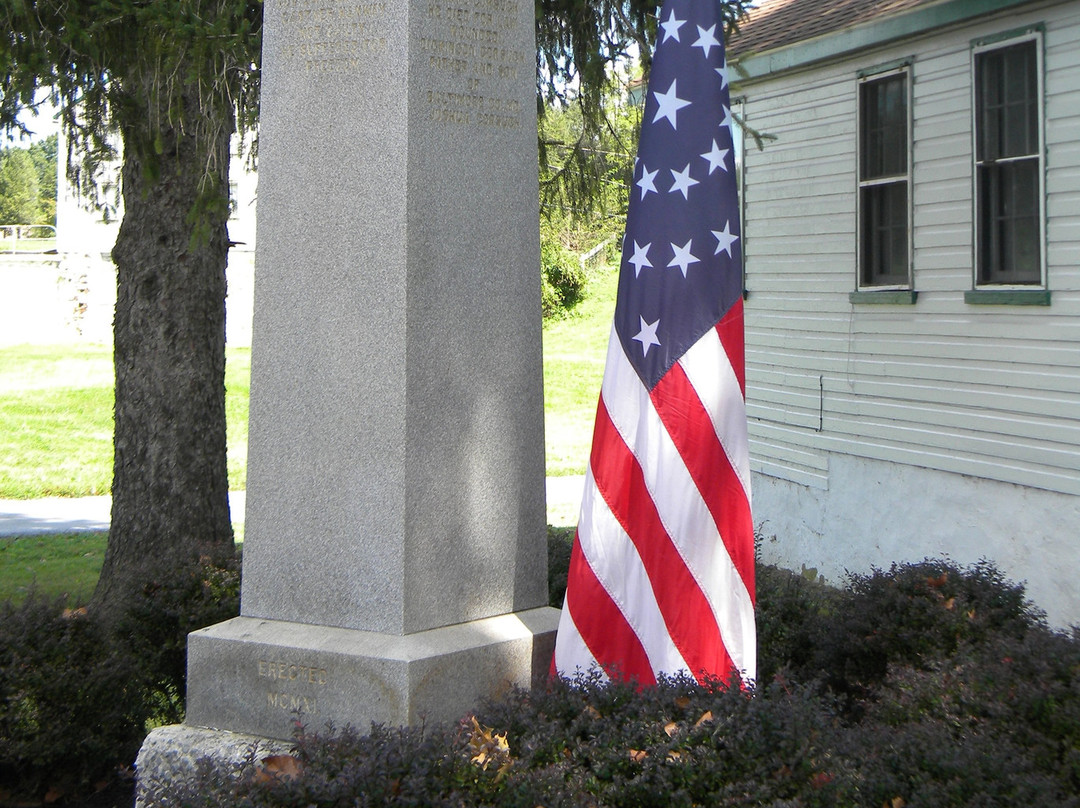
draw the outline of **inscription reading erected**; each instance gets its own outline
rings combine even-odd
[[[260,659],[257,663],[257,676],[274,682],[266,692],[266,706],[288,712],[300,712],[305,715],[319,715],[318,696],[304,686],[324,687],[328,682],[329,676],[326,668],[302,664]]]

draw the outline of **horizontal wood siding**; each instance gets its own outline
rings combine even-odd
[[[833,452],[914,465],[1080,495],[1080,2],[1033,4],[1026,12],[979,19],[977,24],[890,46],[852,59],[741,86],[747,124],[771,138],[760,151],[747,139],[744,242],[747,271],[747,401],[754,470],[813,486],[828,485],[828,454]],[[971,41],[1037,23],[1044,25],[1047,272],[1051,306],[974,305],[964,301],[972,286],[973,258]],[[865,304],[848,299],[856,283],[856,115],[858,72],[901,59],[912,62],[914,304]]]

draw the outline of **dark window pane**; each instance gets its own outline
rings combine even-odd
[[[898,175],[907,173],[907,113],[906,74],[898,74],[882,79],[864,82],[860,86],[861,124],[861,157],[860,178],[864,180]]]
[[[906,181],[863,187],[860,192],[862,223],[861,277],[863,286],[886,285],[906,285],[908,281],[908,206]]]
[[[1033,40],[1012,46],[978,54],[976,58],[977,118],[979,130],[977,141],[979,160],[986,161],[1032,154],[1038,149],[1038,90],[1036,45]]]
[[[1028,160],[979,166],[977,177],[977,191],[979,215],[979,242],[978,246],[979,282],[983,284],[1037,284],[1041,282],[1040,256],[1038,159],[1033,158]]]

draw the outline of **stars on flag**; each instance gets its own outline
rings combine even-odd
[[[736,207],[733,123],[728,94],[729,71],[723,54],[722,27],[706,3],[695,0],[666,0],[643,122],[630,209],[628,214],[616,327],[628,356],[646,385],[655,383],[687,347],[717,322],[720,313],[742,295],[742,281],[738,211]]]
[[[722,170],[727,171],[726,158],[730,151],[729,149],[721,149],[718,145],[715,139],[713,139],[710,151],[699,155],[709,162],[709,172],[710,176],[718,167]]]
[[[652,123],[658,122],[662,118],[667,119],[673,128],[677,130],[677,112],[690,105],[691,102],[677,97],[677,79],[673,79],[667,93],[654,92],[653,96],[657,99],[658,107]]]
[[[641,268],[646,267],[650,268],[653,266],[648,257],[648,251],[651,246],[651,242],[642,246],[634,242],[634,252],[627,262],[634,266],[635,270],[635,277],[639,275]]]
[[[668,193],[682,192],[684,199],[689,199],[689,188],[700,183],[696,180],[690,177],[690,165],[688,164],[683,170],[678,172],[673,169],[671,171],[673,178],[673,184]]]
[[[686,277],[689,265],[694,263],[698,263],[700,260],[691,253],[692,238],[684,246],[679,246],[674,243],[671,244],[674,255],[672,261],[668,263],[668,268],[675,267],[679,267],[684,278]]]
[[[648,355],[649,350],[653,345],[660,346],[656,333],[659,323],[659,319],[650,324],[646,322],[645,317],[639,317],[640,321],[640,330],[632,339],[639,341],[642,345],[644,355]]]
[[[642,175],[639,179],[636,184],[641,190],[641,198],[643,199],[648,192],[657,192],[654,182],[656,176],[660,170],[649,172],[642,162]]]
[[[738,236],[730,233],[730,221],[725,223],[723,231],[711,231],[713,236],[717,239],[718,243],[714,255],[718,255],[722,252],[725,252],[729,258],[733,257],[732,252],[732,247],[737,240],[738,242]]]
[[[712,47],[719,47],[719,42],[715,36],[716,24],[707,29],[697,26],[699,37],[697,41],[692,45],[695,47],[701,47],[706,58],[708,58],[709,52]]]
[[[723,118],[720,124],[721,128],[726,130],[730,133],[732,130],[734,123],[731,111],[728,106],[723,106]]]
[[[666,42],[669,38],[680,42],[679,28],[687,21],[676,19],[674,8],[672,9],[667,21],[661,22],[661,26],[664,31],[664,36],[662,42]]]
[[[729,80],[728,68],[725,60],[725,62],[722,67],[715,68],[715,72],[720,76],[721,82],[721,88],[727,88]]]

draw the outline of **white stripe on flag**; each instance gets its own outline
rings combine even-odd
[[[640,465],[646,485],[666,530],[713,611],[724,645],[735,666],[744,678],[751,679],[756,675],[756,643],[744,641],[747,636],[754,637],[754,607],[747,588],[727,553],[710,512],[665,428],[636,372],[625,356],[622,345],[613,329],[613,335],[610,341],[602,392],[612,422]]]
[[[715,327],[707,331],[679,360],[704,409],[708,412],[716,434],[742,487],[749,504],[751,496],[748,432],[745,405],[740,385]]]
[[[673,674],[683,672],[692,675],[691,670],[672,641],[652,589],[648,575],[635,546],[607,505],[590,472],[587,476],[577,534],[582,552],[594,574],[633,630],[645,651],[653,671],[662,671]],[[634,593],[629,599],[626,593]]]
[[[608,677],[589,649],[573,621],[570,611],[564,601],[556,636],[554,655],[556,671],[561,676],[570,677],[580,672],[585,673],[595,670],[605,682]]]

